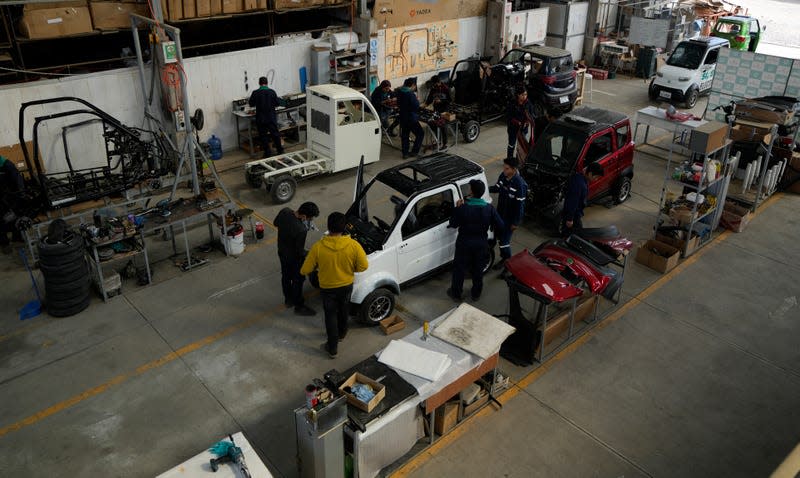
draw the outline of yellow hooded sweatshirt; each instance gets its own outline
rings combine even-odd
[[[366,271],[368,264],[365,252],[360,244],[349,236],[340,235],[338,236],[325,236],[313,245],[306,257],[300,271],[301,275],[307,275],[318,268],[319,286],[324,289],[332,289],[351,285],[354,280],[354,273]]]

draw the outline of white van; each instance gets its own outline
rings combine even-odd
[[[652,101],[667,101],[671,103],[684,103],[687,108],[693,108],[697,102],[699,95],[707,93],[711,90],[717,59],[721,48],[730,46],[728,39],[713,37],[702,37],[680,42],[668,58],[665,65],[658,71],[649,88],[649,96]]]

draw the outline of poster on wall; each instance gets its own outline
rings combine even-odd
[[[387,29],[385,33],[385,52],[384,77],[392,79],[416,75],[424,72],[440,70],[452,67],[458,59],[459,24],[456,20],[431,23],[423,26]]]

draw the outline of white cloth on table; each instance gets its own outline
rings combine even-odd
[[[451,359],[445,354],[434,351],[400,340],[392,340],[386,348],[380,353],[379,361],[398,371],[403,371],[428,380],[434,381],[442,375],[450,365]]]

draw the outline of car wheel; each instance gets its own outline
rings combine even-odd
[[[544,104],[540,101],[534,101],[532,104],[533,111],[534,113],[534,117],[539,118],[540,118],[544,117],[546,113],[546,109]]]
[[[480,133],[480,123],[474,120],[470,120],[464,125],[463,136],[465,142],[470,143],[474,142],[478,137]]]
[[[275,179],[270,189],[271,198],[275,204],[282,204],[287,202],[292,199],[296,191],[296,181],[289,175],[282,175]]]
[[[247,184],[254,188],[260,188],[263,182],[263,175],[266,170],[266,168],[260,165],[256,165],[246,171],[246,180]]]
[[[696,105],[699,96],[699,92],[697,88],[691,88],[687,93],[685,101],[685,105],[688,109],[692,108]]]
[[[395,301],[394,294],[386,288],[379,288],[368,295],[361,304],[358,313],[358,319],[363,323],[369,325],[378,325],[380,321],[386,318],[390,315],[394,308]]]
[[[487,264],[481,273],[485,274],[490,270],[494,263],[496,258],[496,255],[494,247],[490,245],[488,248],[488,254],[489,256]]]
[[[648,91],[649,99],[652,101],[657,101],[658,99],[658,95],[654,84],[654,80],[652,80],[649,87]]]
[[[617,182],[614,187],[613,197],[615,204],[619,204],[629,199],[632,185],[629,177],[625,176],[617,180]]]

